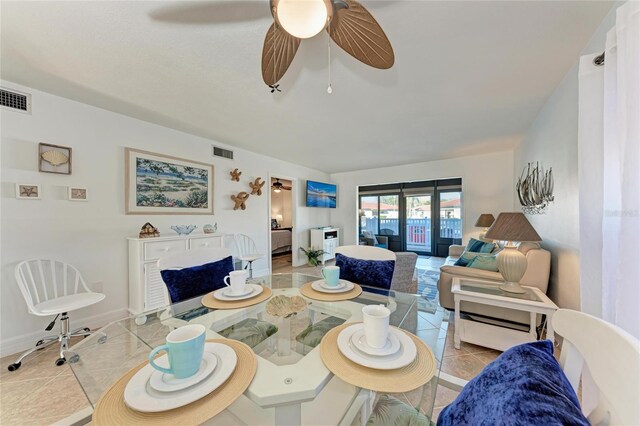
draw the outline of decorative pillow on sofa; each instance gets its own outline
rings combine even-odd
[[[469,242],[466,247],[465,251],[469,252],[484,253],[490,253],[496,248],[496,244],[492,242],[486,242],[471,238]]]
[[[395,265],[395,261],[391,260],[384,261],[378,260],[367,260],[352,258],[339,253],[336,256],[336,266],[340,267],[340,279],[344,279],[359,284],[386,289],[390,289],[394,269]]]
[[[231,256],[218,261],[209,263],[203,265],[176,270],[170,269],[161,271],[161,275],[170,295],[171,302],[175,303],[202,295],[221,288],[225,287],[224,277],[234,270],[233,262]]]
[[[473,253],[464,251],[461,255],[456,261],[453,266],[461,266],[466,267],[474,258],[480,254],[478,253]]]
[[[437,426],[473,425],[590,425],[581,411],[577,397],[566,377],[553,355],[553,344],[548,340],[528,343],[511,348],[485,367],[483,371],[466,385],[453,403],[443,409],[437,420]]]
[[[497,259],[496,255],[478,255],[471,260],[466,266],[472,268],[495,272],[498,272]]]

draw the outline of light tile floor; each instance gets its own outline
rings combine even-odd
[[[0,425],[48,425],[88,406],[87,398],[68,365],[57,367],[53,364],[57,356],[57,345],[52,346],[33,354],[23,362],[22,368],[15,372],[7,372],[7,366],[15,360],[15,355],[0,359]],[[445,346],[442,362],[442,371],[452,375],[466,379],[474,377],[490,362],[498,356],[500,352],[469,344],[463,343],[460,350],[453,349],[453,325],[451,324],[445,339],[443,333],[432,324],[430,314],[420,312],[417,335],[427,341],[432,340]],[[310,267],[306,266],[293,268],[284,256],[274,263],[273,273],[297,272],[318,275],[321,267]],[[438,385],[434,407],[434,421],[439,412],[457,396],[458,393]],[[429,389],[406,393],[399,396],[408,403],[425,411],[424,402],[430,400]],[[423,269],[438,268],[444,259],[420,257],[417,267]]]

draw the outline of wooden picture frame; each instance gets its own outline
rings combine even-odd
[[[72,148],[70,147],[56,145],[44,143],[39,143],[38,148],[38,170],[45,173],[62,174],[70,175],[72,172]]]
[[[79,187],[68,187],[68,200],[71,201],[81,201],[85,202],[88,201],[88,190],[87,188]]]
[[[36,184],[22,184],[18,183],[14,186],[16,186],[16,195],[15,193],[17,199],[36,200],[41,199],[41,189],[40,185]]]
[[[212,215],[214,211],[214,165],[131,148],[125,148],[125,214],[130,215],[152,214],[157,215],[176,215],[185,214],[194,215],[198,214]]]

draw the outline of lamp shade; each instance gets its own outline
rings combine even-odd
[[[491,226],[494,222],[495,221],[495,217],[491,214],[481,214],[477,220],[475,224],[475,227],[480,227],[487,228]]]
[[[485,234],[485,238],[495,240],[521,242],[538,242],[542,240],[523,213],[517,212],[510,212],[508,213],[500,213],[497,219]]]
[[[333,8],[330,0],[279,0],[272,3],[275,5],[275,16],[278,22],[286,32],[295,37],[303,39],[312,37],[318,34],[325,28],[333,13]]]

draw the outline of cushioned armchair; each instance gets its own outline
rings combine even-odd
[[[365,241],[366,245],[371,246],[379,247],[381,248],[388,249],[388,237],[373,234],[371,231],[362,231],[362,240]]]

